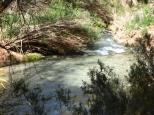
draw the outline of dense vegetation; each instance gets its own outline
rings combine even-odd
[[[104,2],[100,1],[82,1],[80,0],[76,1],[58,0],[39,1],[35,3],[35,1],[19,1],[15,4],[17,2],[12,2],[12,4],[5,12],[1,13],[1,37],[0,44],[2,48],[19,53],[39,53],[45,55],[57,54],[60,55],[66,55],[83,54],[82,50],[99,38],[101,31],[109,25],[112,19],[110,15],[111,12],[108,12],[107,7],[104,7]],[[66,47],[70,44],[70,48]],[[50,45],[49,42],[54,42]],[[66,42],[65,39],[69,39]],[[60,41],[63,41],[59,45]],[[62,40],[58,41],[59,38]],[[64,49],[61,47],[64,46]]]
[[[87,28],[87,32],[88,31],[92,30],[90,29],[96,27],[97,30],[97,28],[101,28],[106,25],[104,24],[102,24],[101,19],[97,16],[96,15],[97,12],[95,8],[94,11],[88,11],[91,10],[86,7],[90,7],[91,3],[95,5],[93,2],[87,1],[80,1],[80,0],[75,2],[73,1],[62,0],[58,1],[54,0],[48,3],[50,5],[45,4],[44,3],[42,7],[47,7],[42,10],[34,6],[30,3],[24,3],[28,5],[29,6],[25,7],[21,6],[20,5],[24,4],[19,2],[18,7],[21,8],[22,13],[22,17],[20,14],[20,12],[16,12],[16,9],[6,12],[3,14],[2,15],[1,22],[2,30],[4,30],[5,34],[6,35],[11,38],[16,36],[19,35],[20,32],[23,26],[23,25],[27,25],[31,26],[42,24],[49,22],[55,23],[56,22],[60,20],[71,20],[81,18],[85,18],[87,21],[84,26],[85,27]],[[32,7],[30,6],[34,7],[34,9],[26,9]],[[105,19],[106,23],[110,23],[106,21],[109,19]],[[90,18],[90,23],[88,19],[88,18]],[[100,4],[96,3],[96,5],[98,5]],[[35,4],[38,5],[39,3]]]
[[[140,4],[134,7],[133,8],[133,1],[125,5],[130,6],[130,12],[137,8],[137,12],[131,20],[125,25],[125,29],[130,31],[143,29],[144,31],[142,36],[135,45],[133,52],[136,58],[136,62],[130,67],[129,75],[127,77],[127,85],[120,82],[118,76],[111,67],[106,66],[103,62],[98,61],[99,69],[90,69],[88,75],[90,79],[90,83],[84,82],[81,88],[87,100],[83,103],[82,100],[74,101],[75,96],[72,96],[71,91],[62,87],[58,88],[51,97],[45,97],[41,94],[42,92],[38,87],[34,88],[31,88],[26,78],[14,80],[10,75],[9,85],[6,87],[1,83],[4,89],[0,91],[0,115],[5,115],[11,107],[13,105],[5,103],[7,99],[17,97],[29,106],[30,110],[33,115],[46,115],[44,102],[51,99],[56,100],[59,104],[59,112],[65,107],[72,115],[153,115],[154,113],[153,107],[154,107],[154,49],[151,35],[148,32],[148,28],[154,25],[154,8],[149,5],[150,0],[137,0]],[[61,55],[77,54],[81,54],[79,46],[92,43],[99,38],[99,34],[110,25],[112,20],[113,20],[112,13],[117,13],[118,16],[123,14],[124,7],[118,3],[120,0],[68,0],[48,0],[42,3],[37,4],[32,0],[24,2],[24,1],[17,0],[17,6],[10,9],[10,3],[14,0],[4,0],[4,2],[0,2],[1,24],[1,29],[0,48],[6,49],[9,53],[12,51],[24,53],[23,60],[25,62],[30,62],[44,58],[44,55],[50,55],[54,54]],[[80,42],[70,43],[71,40],[77,40]],[[4,11],[7,7],[9,10]]]
[[[59,104],[59,110],[60,112],[63,108],[65,106],[71,114],[76,115],[131,115],[153,115],[154,111],[153,110],[154,102],[153,97],[154,99],[154,92],[153,94],[154,87],[154,83],[153,79],[154,75],[154,50],[149,43],[149,35],[144,35],[144,40],[137,42],[140,44],[134,49],[137,61],[137,62],[132,65],[129,73],[128,80],[128,86],[119,81],[118,76],[111,67],[106,66],[98,60],[99,69],[91,69],[88,74],[90,79],[91,83],[83,82],[83,86],[81,88],[83,92],[87,98],[86,102],[81,101],[77,102],[74,100],[75,96],[72,96],[71,91],[62,87],[57,88],[57,89],[52,97],[45,97],[41,94],[41,90],[38,88],[31,89],[28,82],[23,78],[12,82],[11,94],[16,97],[23,96],[30,105],[31,110],[34,115],[47,115],[44,106],[44,101],[51,99],[56,99]],[[2,107],[2,112],[6,112],[5,106],[1,105]],[[147,50],[146,44],[149,44],[149,49]]]
[[[152,7],[142,5],[140,6],[141,8],[140,13],[135,15],[133,19],[128,23],[127,28],[129,30],[138,29],[142,29],[140,28],[144,29],[148,27],[149,26],[154,24],[154,18],[153,11],[154,13],[154,8]]]

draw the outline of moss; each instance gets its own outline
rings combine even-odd
[[[24,55],[24,60],[23,58],[24,62],[31,62],[40,60],[44,58],[45,57],[41,54],[37,53],[28,53]]]

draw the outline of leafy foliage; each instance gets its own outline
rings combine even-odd
[[[82,88],[84,93],[84,94],[89,95],[88,103],[90,110],[89,110],[91,115],[95,114],[96,115],[104,115],[102,114],[109,115],[123,115],[124,112],[126,108],[126,96],[124,92],[121,87],[120,83],[116,77],[116,75],[111,68],[110,68],[106,66],[102,63],[99,61],[98,60],[99,67],[100,65],[100,70],[94,69],[89,72],[89,76],[91,80],[91,83],[89,84],[88,85],[85,81]]]
[[[153,94],[154,86],[154,49],[151,45],[150,35],[146,34],[144,35],[144,39],[139,41],[139,45],[136,49],[138,53],[137,54],[137,64],[136,62],[133,66],[132,64],[131,70],[129,76],[130,77],[129,79],[131,86],[130,90],[131,100],[129,104],[130,112],[131,113],[137,113],[142,115],[143,114],[145,115],[152,114],[154,113],[153,109],[154,105],[154,92]]]

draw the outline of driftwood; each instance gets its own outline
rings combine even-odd
[[[86,33],[81,27],[74,25],[71,23],[50,24],[49,24],[50,23],[42,25],[41,25],[33,30],[30,30],[20,37],[17,38],[12,41],[8,41],[8,42],[4,44],[0,43],[0,47],[4,48],[5,49],[17,52],[23,52],[21,53],[30,52],[36,52],[40,53],[44,55],[56,54],[61,55],[66,55],[81,54],[83,53],[82,50],[87,47],[86,46],[88,42],[88,38]]]

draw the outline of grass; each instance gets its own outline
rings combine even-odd
[[[100,36],[100,34],[103,30],[105,26],[104,22],[103,24],[102,21],[99,17],[98,18],[95,14],[90,16],[90,13],[89,15],[89,19],[87,19],[88,15],[88,13],[86,18],[84,18],[84,19],[86,23],[82,24],[83,23],[81,22],[80,22],[82,25],[83,29],[84,32],[88,34],[86,35],[91,39],[89,40],[94,41],[100,38],[99,34]]]
[[[88,34],[90,35],[88,36],[92,38],[90,39],[96,39],[98,38],[98,34],[99,34],[101,29],[105,27],[105,25],[100,18],[95,15],[95,14],[92,15],[91,16],[89,12],[82,8],[75,8],[71,5],[73,4],[69,4],[66,2],[55,2],[48,6],[50,7],[48,8],[44,11],[40,12],[36,17],[36,21],[34,21],[38,24],[48,22],[56,22],[58,20],[71,20],[83,18],[86,23],[85,24],[82,24],[82,22],[79,22],[79,25],[80,23],[87,33]],[[90,20],[88,23],[88,21],[86,22],[87,18],[91,19]]]
[[[47,9],[38,13],[34,19],[35,19],[35,23],[33,20],[33,24],[38,24],[48,22],[56,22],[57,20],[66,19],[71,19],[77,17],[82,13],[81,10],[82,9],[74,8],[73,8],[72,4],[67,3],[61,0],[62,1],[55,1],[51,3]]]
[[[130,21],[128,23],[126,27],[126,29],[130,31],[130,30],[139,29],[143,29],[149,26],[154,24],[154,8],[146,6],[143,8],[143,9],[142,13],[138,14]]]
[[[65,0],[56,1],[53,0],[47,8],[36,13],[35,15],[31,16],[31,14],[30,14],[26,17],[27,24],[31,25],[32,26],[41,24],[49,22],[54,23],[60,20],[66,20],[83,19],[85,20],[83,20],[85,24],[78,23],[79,25],[81,24],[83,28],[84,26],[85,32],[86,30],[89,38],[90,36],[90,39],[94,40],[98,39],[98,36],[101,31],[105,26],[101,19],[94,14],[92,15],[87,11],[85,9],[78,7],[74,7],[73,4],[70,3],[65,1]],[[20,31],[23,25],[20,23],[23,23],[23,20],[19,14],[18,16],[18,13],[11,11],[13,12],[3,14],[2,23],[2,27],[4,32],[3,36],[5,37],[3,38],[13,38],[17,36],[22,32]],[[85,21],[88,19],[90,19],[89,23]]]
[[[1,18],[1,27],[3,30],[3,36],[9,38],[10,38],[17,36],[20,32],[20,27],[21,29],[20,20],[21,22],[20,17],[17,13],[13,12],[10,12],[12,13],[4,13]]]

